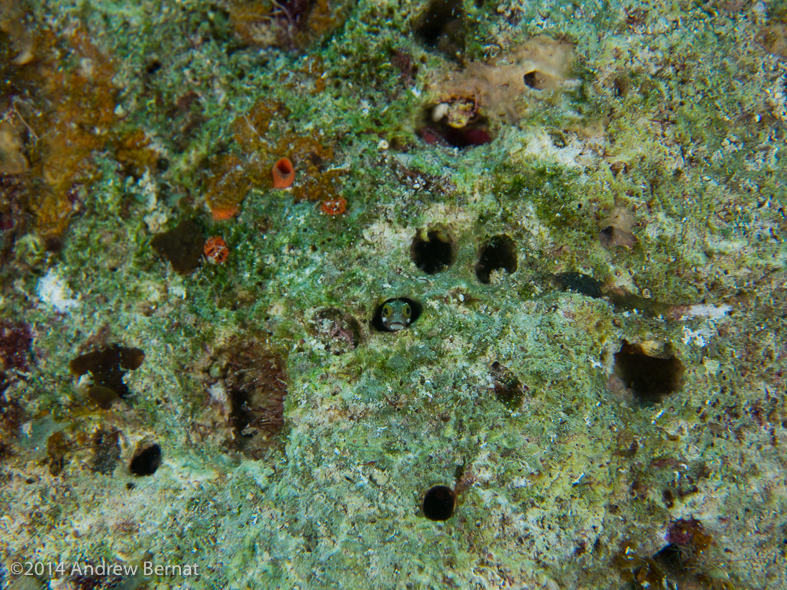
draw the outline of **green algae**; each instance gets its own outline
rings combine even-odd
[[[440,78],[457,66],[413,40],[410,29],[423,4],[361,2],[332,37],[298,49],[247,46],[236,37],[223,2],[147,3],[136,9],[109,3],[39,3],[32,8],[61,32],[74,17],[115,64],[122,111],[116,134],[145,129],[170,167],[130,178],[110,152],[95,155],[99,175],[78,193],[85,206],[72,217],[60,252],[3,260],[1,310],[32,325],[36,335],[30,373],[14,374],[4,396],[24,406],[30,425],[7,442],[15,452],[0,461],[9,494],[0,505],[16,524],[0,543],[4,560],[49,559],[157,559],[159,563],[199,563],[206,574],[198,579],[154,578],[147,584],[231,587],[614,587],[626,578],[608,566],[623,539],[635,539],[648,556],[660,549],[668,523],[695,515],[725,544],[710,548],[700,568],[722,567],[740,587],[783,587],[784,567],[757,558],[777,555],[779,538],[758,535],[784,521],[782,440],[787,412],[781,391],[783,334],[783,165],[777,149],[785,130],[778,92],[783,58],[769,54],[754,40],[768,16],[749,5],[743,15],[716,5],[606,3],[464,4],[473,30],[464,43],[466,62],[500,56],[542,31],[572,40],[578,59],[570,76],[578,82],[549,98],[526,98],[518,122],[494,121],[495,141],[463,151],[425,144],[416,133],[424,110],[440,94]],[[233,221],[212,222],[201,189],[209,158],[237,150],[231,123],[261,101],[284,104],[289,114],[264,136],[268,145],[313,132],[335,155],[324,167],[343,169],[339,193],[349,201],[346,214],[332,218],[285,192],[252,188]],[[252,461],[233,445],[232,424],[221,408],[214,355],[236,340],[283,353],[287,375],[284,430],[263,457]],[[686,368],[683,386],[654,408],[639,408],[612,375],[621,341],[670,343]],[[130,395],[108,411],[86,411],[84,387],[68,374],[68,364],[92,343],[116,342],[145,351],[145,363],[125,379]],[[232,251],[228,260],[179,277],[152,251],[151,236],[194,214],[209,235],[222,235]],[[89,472],[93,451],[88,437],[63,451],[63,470],[55,477],[32,449],[45,448],[54,423],[72,433],[119,429],[122,463],[110,474]],[[411,261],[410,244],[416,229],[443,223],[457,239],[456,262],[439,274],[426,276]],[[499,233],[509,235],[518,247],[519,269],[481,286],[473,271],[482,242]],[[424,307],[419,321],[402,333],[377,333],[368,325],[380,300],[409,296]],[[334,355],[312,323],[327,308],[340,309],[360,325],[359,345]],[[606,250],[598,240],[599,223],[617,206],[633,213],[636,246]],[[445,524],[419,515],[420,495],[434,484],[459,487],[457,511]],[[127,468],[138,442],[149,439],[161,444],[164,462],[154,475],[132,481]],[[604,284],[607,299],[556,291],[545,276],[582,272]],[[50,269],[64,280],[80,304],[60,314],[36,292]],[[498,361],[520,380],[525,393],[516,405],[498,401],[489,370]],[[707,303],[706,315],[683,318],[677,306]],[[403,73],[392,56],[405,55],[416,68]]]

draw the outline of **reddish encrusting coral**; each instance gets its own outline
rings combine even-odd
[[[452,147],[459,148],[474,147],[484,145],[489,143],[494,139],[488,129],[482,124],[460,128],[451,127],[450,125],[437,123],[433,126],[427,126],[420,128],[417,132],[423,141],[429,145],[442,144]]]
[[[14,322],[4,321],[0,323],[0,362],[3,364],[0,367],[0,372],[15,369],[22,372],[29,370],[28,357],[32,343],[32,333],[29,325],[19,322]]]
[[[227,429],[228,442],[241,453],[253,459],[260,459],[274,444],[285,425],[284,408],[288,390],[284,359],[261,343],[255,340],[245,341],[235,339],[225,347],[215,350],[212,355],[212,365],[209,391],[219,390],[223,392],[218,399]]]
[[[712,537],[707,532],[699,520],[691,518],[689,519],[679,519],[671,525],[666,535],[667,542],[673,544],[683,547],[690,548],[694,551],[700,553],[709,547],[712,543]]]
[[[345,212],[347,203],[343,197],[339,196],[325,200],[321,203],[320,208],[323,213],[330,216],[342,215]]]
[[[212,264],[221,264],[225,262],[229,255],[229,249],[224,239],[220,236],[214,236],[207,239],[204,246],[204,254],[208,262]]]

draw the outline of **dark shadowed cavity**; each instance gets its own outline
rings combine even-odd
[[[673,355],[661,357],[649,356],[640,345],[630,344],[624,340],[619,352],[614,355],[614,372],[632,392],[637,402],[643,405],[653,405],[660,402],[666,396],[679,390],[684,370],[683,363]]]
[[[162,455],[160,446],[155,443],[141,448],[136,451],[129,465],[129,469],[132,474],[136,476],[149,476],[154,474],[160,466]]]
[[[452,265],[456,259],[457,251],[456,241],[447,229],[440,227],[436,227],[426,231],[419,229],[416,233],[411,244],[411,257],[415,265],[427,274],[435,274]]]
[[[480,247],[478,255],[478,261],[475,268],[477,277],[480,282],[484,284],[489,284],[492,272],[496,270],[504,270],[512,275],[518,268],[516,244],[509,236],[503,234],[495,236],[490,239]]]
[[[431,488],[425,494],[422,507],[425,516],[431,520],[436,521],[443,521],[447,520],[453,515],[456,503],[456,496],[452,489],[443,485],[439,485]]]

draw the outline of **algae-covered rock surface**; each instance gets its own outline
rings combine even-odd
[[[787,7],[783,2],[400,0],[4,0],[0,12],[0,580],[1,588],[244,588],[779,589],[787,587],[787,404],[785,400]]]

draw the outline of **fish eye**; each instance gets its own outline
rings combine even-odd
[[[405,316],[409,318],[410,317],[412,312],[409,304],[405,304],[403,307],[403,312]]]
[[[383,306],[382,313],[383,317],[388,317],[390,316],[392,312],[392,308],[390,304],[386,304]]]

